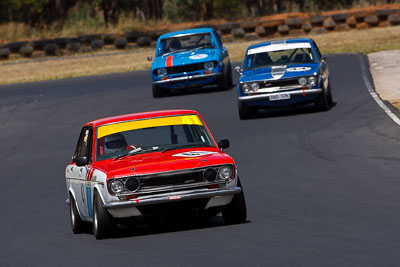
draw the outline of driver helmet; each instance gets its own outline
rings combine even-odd
[[[268,54],[269,53],[258,53],[260,54],[256,54],[256,58],[255,62],[257,66],[267,65],[272,63],[272,60]]]
[[[177,50],[181,49],[181,44],[179,40],[175,38],[176,39],[171,40],[170,45],[169,43],[170,50]]]
[[[127,143],[124,137],[121,133],[114,133],[116,134],[112,134],[105,137],[104,146],[104,153],[108,154],[109,153],[113,153],[122,151],[126,150]]]

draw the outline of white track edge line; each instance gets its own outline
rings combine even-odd
[[[377,94],[374,89],[367,76],[367,70],[365,65],[362,61],[362,57],[363,56],[359,55],[362,71],[362,75],[363,79],[368,91],[372,97],[376,102],[385,112],[392,120],[400,126],[400,120],[384,103]]]

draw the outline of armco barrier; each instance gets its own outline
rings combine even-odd
[[[246,20],[217,23],[212,22],[204,23],[195,23],[183,28],[214,27],[221,36],[224,42],[240,39],[249,40],[255,40],[258,38],[270,38],[282,36],[295,36],[307,34],[320,34],[332,31],[343,31],[400,25],[400,4],[393,4],[354,10],[344,10],[336,13],[332,11],[319,14],[292,13],[255,18]],[[40,51],[44,51],[46,55],[63,55],[62,49],[72,53],[90,51],[103,48],[105,45],[113,46],[117,49],[124,49],[129,46],[146,47],[152,46],[159,36],[170,31],[180,30],[180,28],[171,28],[155,29],[144,31],[128,31],[118,34],[88,34],[75,37],[60,37],[52,39],[46,39],[30,41],[19,41],[6,43],[2,42],[0,48],[0,59],[8,59],[11,54],[19,54],[25,57],[32,57],[33,50]]]

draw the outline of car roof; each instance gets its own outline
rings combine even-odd
[[[179,35],[193,34],[204,33],[210,33],[214,30],[211,28],[193,28],[195,29],[190,29],[178,31],[167,33],[160,36],[159,39],[170,38]]]
[[[115,116],[99,119],[86,123],[85,126],[91,126],[96,127],[102,125],[119,122],[124,121],[128,121],[153,118],[162,117],[191,114],[195,114],[199,115],[198,111],[192,110],[162,110],[158,111],[155,111],[136,113]]]
[[[296,43],[313,42],[313,40],[309,38],[293,38],[289,39],[286,39],[274,40],[266,42],[255,44],[248,47],[247,50],[259,47],[266,46],[277,43]]]

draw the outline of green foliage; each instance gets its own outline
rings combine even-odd
[[[214,10],[216,17],[227,19],[233,19],[239,17],[243,15],[243,5],[241,0],[220,0],[218,1],[214,1]]]
[[[179,20],[180,18],[180,13],[181,13],[178,7],[178,4],[179,0],[167,0],[164,2],[163,9],[164,15],[170,20],[175,22]]]
[[[103,18],[98,15],[102,12],[99,11],[99,6],[94,3],[91,4],[84,2],[77,5],[69,11],[65,20],[64,25],[68,25],[69,28],[73,27],[77,29],[81,29],[81,33],[85,33],[87,28],[94,29],[104,27],[105,25]]]
[[[255,16],[269,15],[274,13],[298,11],[305,12],[314,12],[372,5],[379,3],[393,3],[393,0],[271,0],[0,0],[0,23],[15,22],[22,22],[38,28],[49,28],[49,25],[56,23],[60,28],[64,28],[63,23],[79,28],[84,27],[104,27],[106,21],[109,26],[115,26],[121,18],[130,18],[147,23],[152,20],[161,21],[165,18],[173,22],[184,21],[195,21],[211,19],[233,19],[248,15]]]

